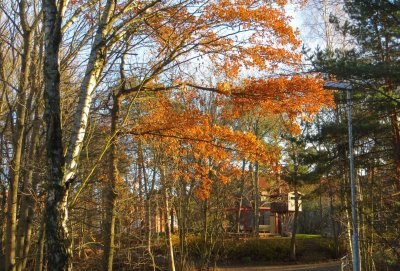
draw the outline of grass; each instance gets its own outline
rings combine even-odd
[[[297,238],[300,239],[310,239],[317,238],[321,238],[321,235],[315,234],[296,234],[296,240]]]

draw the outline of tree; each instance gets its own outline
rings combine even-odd
[[[194,11],[190,8],[191,2],[184,2],[170,6],[165,6],[158,12],[165,15],[165,20],[159,17],[151,16],[143,19],[144,29],[141,33],[126,33],[124,40],[126,47],[122,55],[128,54],[147,40],[152,43],[154,49],[159,52],[149,63],[149,67],[144,74],[135,74],[131,76],[138,79],[131,81],[130,86],[126,87],[126,76],[123,64],[120,76],[121,88],[112,88],[113,108],[114,115],[119,115],[120,102],[143,91],[160,91],[187,86],[218,93],[228,95],[230,90],[229,83],[220,83],[215,87],[199,87],[180,73],[172,74],[172,80],[166,77],[167,72],[181,66],[188,61],[184,57],[196,58],[200,56],[206,56],[214,60],[215,65],[223,71],[228,78],[237,78],[239,69],[243,66],[256,67],[262,70],[275,70],[278,66],[287,64],[289,59],[298,59],[298,54],[290,52],[283,46],[290,45],[294,47],[298,45],[291,27],[285,24],[285,20],[283,8],[284,3],[280,3],[277,7],[268,3],[261,3],[253,7],[254,3],[246,2],[236,2],[237,10],[229,7],[225,11],[212,1],[200,6]],[[106,245],[105,259],[108,271],[112,268],[113,209],[115,209],[116,196],[113,191],[115,185],[116,175],[110,181],[109,191],[105,192],[110,197],[105,201],[109,202],[107,221],[104,225],[109,225],[105,235],[110,237],[110,244]],[[286,81],[270,79],[272,87],[278,88],[277,84],[288,84],[295,92],[302,84],[312,86],[316,81],[311,78],[294,77]],[[118,117],[113,120],[110,136],[111,141],[116,140]],[[234,36],[240,33],[251,33],[251,36],[238,40]],[[269,10],[275,19],[267,17],[263,12]],[[262,45],[261,41],[267,38],[270,39],[267,45]],[[243,90],[241,94],[245,100],[247,95]],[[273,38],[267,29],[274,31]],[[314,87],[310,92],[321,91]],[[220,1],[223,7],[227,2]],[[277,38],[280,43],[271,41]],[[158,82],[159,77],[163,78],[162,82]],[[224,57],[220,57],[221,52],[224,52]],[[292,111],[297,112],[299,108]],[[137,38],[141,42],[136,42]]]
[[[275,72],[285,69],[296,70],[295,62],[300,61],[299,42],[285,12],[286,1],[202,1],[64,0],[16,0],[0,2],[0,134],[1,164],[1,223],[8,216],[5,226],[0,228],[4,269],[23,270],[33,265],[33,251],[37,252],[36,269],[70,270],[73,257],[93,256],[93,266],[97,261],[96,255],[103,255],[103,270],[111,270],[115,258],[116,264],[131,263],[133,250],[151,260],[154,270],[158,264],[152,246],[163,238],[153,232],[153,213],[163,209],[165,218],[172,213],[181,225],[179,262],[182,269],[186,267],[187,237],[191,229],[202,230],[204,243],[200,249],[203,268],[211,263],[213,250],[218,241],[217,234],[223,232],[223,211],[229,194],[226,187],[231,180],[245,177],[247,165],[252,163],[255,174],[259,170],[271,172],[278,167],[278,146],[266,141],[262,120],[249,115],[248,126],[239,127],[240,118],[251,112],[258,116],[265,114],[274,118],[281,114],[286,125],[296,131],[296,118],[307,118],[331,100],[321,88],[321,81],[317,76],[287,75],[283,78]],[[172,236],[168,234],[169,262],[172,270],[175,263]],[[260,72],[257,76],[245,79],[243,71],[250,70]],[[137,240],[146,241],[146,254],[142,252]],[[135,228],[136,218],[144,219],[141,228]],[[174,230],[168,221],[164,228]],[[254,188],[259,183],[254,173]],[[125,210],[132,218],[123,217]],[[252,196],[258,203],[257,192]]]
[[[398,53],[399,49],[398,38],[398,11],[399,3],[396,1],[392,2],[388,1],[373,1],[369,3],[365,3],[362,1],[347,1],[345,5],[345,9],[350,19],[344,23],[335,18],[331,19],[341,31],[350,33],[352,38],[357,46],[350,50],[336,51],[333,55],[329,53],[325,56],[321,51],[317,57],[317,70],[334,75],[339,80],[349,80],[354,83],[357,89],[362,90],[366,93],[365,97],[370,97],[370,99],[380,100],[379,103],[385,104],[386,110],[378,106],[375,110],[386,115],[390,121],[391,125],[392,143],[392,152],[397,175],[399,171],[399,138],[400,138],[397,118],[399,102],[398,93]]]
[[[72,270],[72,264],[71,259],[72,255],[71,242],[67,227],[68,215],[67,211],[68,191],[73,179],[64,180],[65,170],[65,162],[63,152],[63,140],[61,123],[60,90],[59,53],[62,38],[61,27],[65,2],[60,2],[58,6],[56,0],[43,0],[44,20],[44,42],[45,46],[44,71],[44,85],[45,111],[44,115],[46,123],[46,144],[48,168],[48,182],[45,217],[46,217],[46,236],[48,248],[50,252],[48,258],[48,268],[54,270]]]
[[[315,59],[316,69],[329,75],[338,80],[345,80],[351,82],[354,88],[354,129],[355,133],[354,138],[356,149],[356,166],[362,172],[358,174],[359,196],[360,205],[359,210],[361,225],[360,235],[364,236],[361,243],[361,253],[363,269],[372,271],[375,259],[381,265],[387,265],[386,260],[379,257],[371,258],[371,250],[377,255],[383,252],[378,248],[383,245],[391,251],[386,256],[398,260],[399,252],[391,243],[398,239],[397,231],[389,226],[395,221],[399,220],[397,216],[390,218],[391,222],[384,215],[387,210],[396,210],[396,205],[388,202],[398,202],[399,178],[399,123],[398,119],[399,109],[399,91],[398,70],[399,34],[398,30],[399,12],[399,1],[345,1],[344,9],[349,19],[345,21],[333,16],[331,21],[339,31],[347,34],[349,40],[353,41],[354,47],[350,49],[322,52],[318,52]],[[379,196],[373,196],[375,188],[380,190]],[[382,197],[388,200],[383,203]]]
[[[6,23],[13,22],[14,19],[20,22],[19,34],[20,34],[22,51],[20,61],[20,70],[18,74],[16,104],[16,124],[13,128],[16,134],[15,140],[13,140],[12,155],[12,159],[9,166],[9,188],[7,200],[7,217],[5,243],[5,263],[4,268],[8,270],[15,270],[16,266],[16,256],[20,253],[15,251],[17,248],[26,249],[20,245],[20,241],[24,242],[25,234],[22,234],[27,228],[17,224],[18,196],[18,192],[22,171],[23,159],[25,152],[24,147],[27,142],[27,137],[26,128],[29,123],[28,110],[32,105],[32,95],[36,91],[32,88],[36,85],[30,81],[32,74],[31,70],[33,57],[32,53],[35,49],[33,47],[33,38],[40,20],[40,14],[36,13],[29,19],[27,12],[28,8],[27,1],[18,1],[17,14],[13,14],[3,8],[1,13],[9,17]],[[2,76],[5,89],[6,89],[14,84],[6,75],[3,70]],[[7,38],[14,38],[18,39],[19,35],[8,30],[6,25],[4,33]],[[24,179],[24,183],[25,187],[29,185],[29,177]],[[24,212],[28,209],[23,208],[21,222],[25,219]],[[9,93],[3,91],[4,98],[8,99]],[[3,61],[10,55],[7,51],[3,57]],[[28,196],[23,198],[23,202],[26,202]],[[17,241],[17,227],[19,237]],[[13,57],[16,62],[18,57]],[[14,47],[12,51],[18,51]]]

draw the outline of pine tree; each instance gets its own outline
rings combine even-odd
[[[399,202],[400,178],[400,132],[399,128],[400,92],[400,1],[373,0],[369,1],[354,0],[344,2],[344,8],[348,17],[345,21],[331,16],[331,21],[344,35],[348,35],[354,46],[351,50],[317,51],[313,60],[316,69],[339,81],[347,81],[353,84],[354,90],[353,102],[354,120],[353,124],[357,174],[359,210],[362,265],[362,270],[372,270],[374,265],[379,265],[396,268],[394,263],[400,260],[399,242],[400,238],[399,231],[392,225],[398,225],[400,218],[396,211]],[[321,130],[332,137],[340,138],[328,127],[338,125],[333,121],[327,121]],[[336,149],[339,153],[340,146],[337,142]],[[346,122],[342,118],[339,122]],[[332,141],[325,139],[325,143]],[[373,252],[373,258],[369,255]]]

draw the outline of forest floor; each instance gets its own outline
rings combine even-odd
[[[318,263],[310,264],[287,265],[271,266],[235,266],[223,267],[219,267],[215,270],[222,271],[279,271],[301,271],[299,270],[306,271],[341,271],[341,265],[340,261],[335,261],[333,262]]]

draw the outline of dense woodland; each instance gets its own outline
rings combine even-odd
[[[351,253],[351,218],[346,103],[345,93],[322,89],[326,80],[352,83],[353,89],[353,135],[356,174],[361,270],[398,270],[400,259],[400,65],[400,2],[395,0],[350,1],[298,0],[173,0],[0,0],[0,270],[205,270],[224,260],[224,245],[231,233],[257,240],[261,238],[259,220],[263,202],[283,200],[289,191],[304,192],[301,213],[298,205],[288,218],[291,232],[287,260],[296,261],[296,233],[321,234],[333,242],[335,258]],[[247,233],[240,227],[241,211],[227,215],[227,210],[239,210],[245,203],[252,207],[253,224]],[[301,34],[292,26],[288,9],[303,13]],[[276,250],[265,250],[265,254],[278,255]]]

